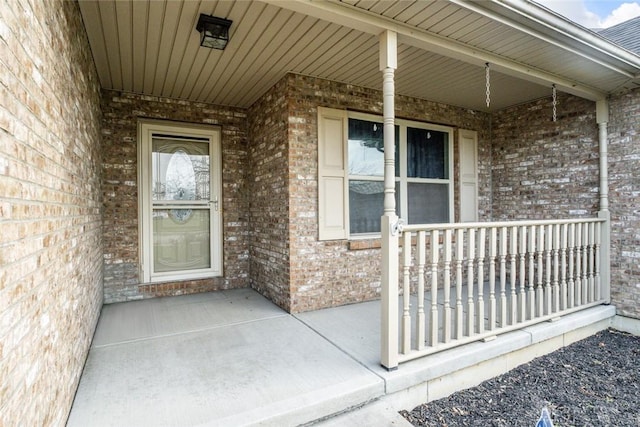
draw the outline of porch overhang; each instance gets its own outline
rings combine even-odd
[[[544,69],[510,59],[484,48],[461,42],[397,20],[340,2],[322,2],[310,0],[263,0],[300,13],[304,13],[357,30],[377,36],[385,31],[395,31],[398,35],[398,42],[481,68],[489,61],[493,70],[533,83],[544,85],[556,84],[559,90],[594,101],[605,98],[605,91],[594,86],[590,86],[570,77],[566,77]],[[521,32],[526,35],[541,40],[595,62],[622,76],[632,79],[634,74],[617,65],[615,57],[600,61],[592,54],[596,52],[583,42],[580,50],[558,37],[554,38],[539,31],[534,31],[488,7],[501,4],[486,2],[480,4],[465,0],[451,0],[451,3]],[[557,35],[564,35],[559,30]],[[565,19],[564,25],[568,27]]]
[[[481,111],[494,111],[551,95],[552,83],[561,91],[596,101],[620,90],[640,86],[640,57],[619,47],[600,36],[531,1],[501,0],[474,2],[466,0],[398,2],[271,0],[243,2],[202,1],[198,3],[179,1],[164,3],[153,2],[80,0],[81,10],[103,88],[247,108],[288,72],[379,89],[383,80],[378,71],[378,36],[386,30],[398,33],[398,68],[396,76],[396,93]],[[223,52],[211,52],[199,48],[195,25],[200,12],[233,20],[228,48]],[[492,87],[491,106],[486,108],[484,96],[484,64],[491,63]]]

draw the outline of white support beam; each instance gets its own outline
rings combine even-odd
[[[608,136],[607,127],[609,119],[609,113],[608,102],[607,99],[596,101],[596,116],[599,133],[600,181],[599,179],[600,185],[599,191],[600,195],[600,211],[608,211],[608,146],[607,142]]]
[[[398,229],[398,218],[396,214],[395,189],[395,100],[394,73],[397,66],[397,33],[386,29],[379,36],[380,68],[383,74],[383,129],[384,151],[384,213],[381,219],[382,252],[381,321],[381,364],[390,371],[398,367],[398,333],[399,319],[398,304],[399,280],[398,275],[399,259],[398,246],[399,242]]]
[[[386,68],[397,69],[397,33],[387,30],[379,34],[380,56],[380,71],[384,71]]]
[[[607,129],[609,118],[609,107],[608,100],[604,99],[596,102],[596,118],[598,126],[599,150],[599,159],[600,173],[599,185],[600,203],[598,217],[605,219],[605,223],[601,227],[600,277],[601,283],[601,296],[606,302],[610,302],[610,293],[611,275],[610,263],[611,225],[608,195],[608,133]]]
[[[390,371],[397,369],[399,362],[398,346],[399,340],[399,311],[398,304],[399,282],[398,278],[399,266],[399,238],[396,227],[398,218],[394,215],[382,215],[381,220],[381,230],[382,240],[381,251],[382,255],[381,266],[382,277],[381,292],[381,365]],[[412,249],[404,247],[403,251]]]
[[[379,35],[380,57],[380,70],[383,74],[383,131],[384,153],[384,215],[395,215],[396,208],[395,203],[395,95],[394,74],[397,67],[397,33],[387,30]]]

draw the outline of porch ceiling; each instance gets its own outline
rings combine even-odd
[[[476,3],[465,0],[437,1],[371,1],[367,0],[319,1],[230,1],[206,0],[198,1],[80,0],[80,7],[101,83],[104,88],[247,108],[289,71],[379,89],[383,86],[378,64],[378,34],[387,29],[397,30],[399,43],[396,93],[486,111],[484,62],[491,62],[491,111],[550,95],[552,83],[560,89],[593,100],[617,90],[639,85],[640,57],[613,45],[594,33],[571,24],[563,18],[530,2],[503,0]],[[233,20],[229,43],[225,51],[199,48],[199,35],[195,28],[200,12]]]

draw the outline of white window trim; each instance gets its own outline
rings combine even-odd
[[[219,277],[223,275],[222,196],[221,128],[215,126],[183,123],[160,120],[140,119],[138,123],[138,187],[139,191],[138,200],[138,221],[140,273],[144,283],[151,283]],[[182,272],[172,272],[152,273],[153,251],[153,240],[152,225],[150,220],[152,205],[149,195],[151,191],[151,178],[150,169],[152,158],[151,142],[153,133],[170,134],[199,138],[208,138],[210,146],[210,168],[211,172],[210,197],[211,228],[210,232],[211,268],[192,270]],[[217,201],[217,209],[212,205]]]
[[[412,182],[419,183],[431,183],[444,185],[448,185],[448,196],[449,205],[448,210],[449,214],[448,223],[454,222],[454,190],[455,186],[454,177],[454,152],[453,148],[454,144],[454,129],[450,127],[422,122],[410,121],[396,118],[395,122],[402,128],[409,127],[436,131],[448,134],[447,142],[448,158],[448,163],[447,167],[448,173],[448,179],[442,179],[414,178],[407,177],[404,181],[400,179],[401,190],[401,194],[408,195],[407,184]],[[408,213],[408,196],[400,199],[402,204],[400,209],[402,219],[408,224],[408,219],[406,216]],[[400,153],[407,153],[407,133],[401,131],[399,140],[400,146]],[[400,157],[400,176],[406,176],[407,170],[407,160],[406,155]]]

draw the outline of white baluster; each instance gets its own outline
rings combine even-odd
[[[489,275],[489,289],[490,293],[489,300],[489,329],[492,330],[496,328],[496,305],[495,290],[496,268],[497,244],[497,230],[495,227],[491,227],[490,232]]]
[[[478,290],[477,313],[477,329],[478,333],[483,333],[485,329],[484,318],[484,299],[483,295],[484,287],[484,268],[485,248],[486,230],[484,227],[479,229],[478,254],[478,269],[477,273],[478,281]]]
[[[426,251],[425,232],[420,230],[417,234],[417,243],[416,254],[419,274],[418,275],[417,300],[418,307],[416,321],[416,343],[415,348],[419,350],[423,349],[425,345],[425,324],[424,301],[424,295],[425,279],[424,274],[426,258]]]
[[[594,248],[595,244],[594,231],[594,225],[596,225],[592,222],[588,224],[589,234],[588,259],[588,279],[589,287],[588,298],[588,302],[593,302],[595,299],[595,292],[594,269],[595,269],[594,262]]]
[[[528,313],[529,319],[535,318],[535,292],[534,283],[535,267],[534,260],[536,248],[536,226],[531,226],[529,232],[529,244],[528,257],[529,263],[528,270]]]
[[[560,250],[561,254],[561,266],[560,293],[561,295],[560,300],[560,304],[561,310],[566,310],[568,306],[567,295],[567,252],[568,232],[569,224],[563,224],[562,227],[561,246]]]
[[[538,231],[537,266],[538,270],[537,271],[536,297],[537,305],[536,316],[541,317],[544,313],[544,287],[543,276],[544,270],[543,266],[545,241],[544,240],[544,226],[539,226]]]
[[[456,276],[456,305],[455,316],[456,330],[455,334],[457,339],[461,339],[463,335],[463,317],[464,315],[462,301],[462,265],[464,246],[464,229],[456,229],[456,258],[455,262]]]
[[[576,302],[575,299],[575,290],[576,286],[575,281],[575,272],[574,268],[575,258],[575,224],[571,223],[569,227],[569,232],[568,245],[569,251],[568,294],[568,308],[573,308]]]
[[[431,235],[431,308],[430,331],[430,338],[429,342],[432,347],[435,347],[438,343],[438,297],[437,293],[438,289],[438,273],[439,251],[439,230],[432,230]]]
[[[576,228],[576,257],[575,276],[575,305],[578,306],[582,305],[582,285],[583,287],[582,278],[582,225],[577,223]]]
[[[475,237],[476,229],[468,229],[468,261],[467,266],[468,270],[467,275],[468,297],[467,302],[467,309],[468,313],[467,318],[467,328],[468,336],[473,336],[475,332],[474,323],[475,316],[474,309],[474,273],[475,251]]]
[[[589,264],[589,260],[591,256],[591,242],[589,236],[589,224],[584,224],[582,228],[582,241],[584,247],[582,251],[582,301],[584,305],[591,302],[589,298],[589,288],[591,284],[590,273],[591,267]]]
[[[443,287],[444,301],[443,324],[443,342],[450,342],[452,332],[451,329],[451,309],[450,302],[451,272],[452,250],[452,231],[448,229],[444,231],[444,282]]]
[[[547,233],[546,235],[545,254],[546,265],[545,268],[545,289],[544,293],[545,301],[545,305],[544,309],[546,314],[551,314],[552,303],[551,282],[552,267],[551,267],[553,235],[553,225],[548,225],[546,229]]]
[[[510,234],[510,287],[510,320],[511,324],[517,323],[517,311],[518,313],[516,288],[517,278],[516,264],[517,262],[517,226],[512,226]]]
[[[559,274],[559,268],[560,270],[559,261],[560,239],[560,231],[561,225],[557,223],[553,228],[553,264],[554,268],[553,281],[553,291],[554,299],[553,312],[556,313],[559,311],[560,305]]]
[[[402,352],[407,355],[411,349],[411,325],[410,302],[410,277],[411,255],[411,233],[406,231],[403,235],[403,313],[401,341],[402,343]]]
[[[595,298],[598,302],[601,298],[601,281],[600,272],[601,254],[600,250],[601,244],[601,234],[602,232],[601,223],[596,223],[595,228],[595,291]]]
[[[518,276],[519,276],[520,289],[518,297],[519,317],[519,322],[524,322],[526,319],[526,292],[525,288],[526,278],[526,251],[527,227],[523,226],[518,228],[520,237],[519,242],[519,261],[520,259]]]
[[[501,227],[500,232],[500,250],[499,254],[500,264],[500,301],[499,299],[500,307],[500,326],[502,327],[507,326],[507,308],[506,285],[506,267],[507,245],[507,227]]]

